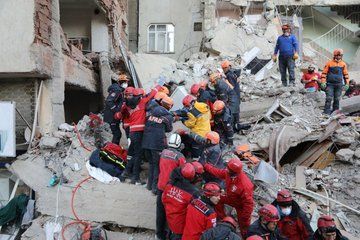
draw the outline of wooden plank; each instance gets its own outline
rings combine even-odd
[[[300,163],[300,164],[304,166],[309,167],[320,157],[322,153],[326,151],[333,143],[330,141],[325,141],[313,147],[312,152],[312,154],[304,161]]]
[[[296,169],[296,187],[297,189],[306,188],[306,176],[304,174],[304,170],[307,168],[304,166],[297,166]]]
[[[329,151],[325,151],[325,152],[321,154],[317,161],[315,161],[312,167],[312,168],[317,169],[321,169],[321,170],[326,168],[329,164],[335,162],[335,155]]]
[[[318,142],[320,143],[322,142],[329,137],[338,129],[342,127],[338,122],[337,120],[334,120],[332,121],[327,125],[324,133],[319,137]]]

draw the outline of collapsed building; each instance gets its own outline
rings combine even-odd
[[[301,71],[310,63],[315,63],[320,70],[327,59],[331,58],[333,48],[340,46],[345,50],[344,58],[350,69],[350,79],[357,74],[359,53],[359,14],[351,10],[359,7],[355,1],[259,1],[218,1],[214,0],[194,1],[98,1],[27,1],[23,7],[34,10],[23,12],[28,26],[19,26],[7,30],[8,38],[0,37],[20,44],[3,48],[0,85],[0,99],[18,102],[17,131],[18,142],[24,142],[24,131],[27,126],[20,114],[30,123],[35,121],[39,134],[33,139],[25,140],[32,143],[28,152],[18,157],[8,169],[21,180],[19,192],[29,191],[21,188],[23,182],[36,193],[36,210],[40,215],[23,235],[23,239],[44,239],[52,228],[52,236],[60,238],[60,229],[74,218],[71,206],[72,193],[77,184],[89,175],[86,163],[91,152],[95,147],[93,134],[88,127],[89,119],[86,115],[90,112],[99,113],[113,72],[129,72],[135,84],[140,84],[149,91],[160,75],[164,76],[174,92],[177,87],[189,89],[192,84],[206,79],[208,71],[219,68],[221,60],[230,59],[236,68],[242,68],[241,85],[241,120],[251,124],[251,128],[235,136],[235,144],[248,143],[255,155],[269,163],[280,173],[276,184],[272,186],[263,181],[255,180],[255,197],[258,204],[271,201],[279,189],[286,187],[294,191],[300,204],[314,218],[325,213],[336,215],[342,229],[358,237],[357,227],[360,223],[359,210],[359,118],[355,116],[359,111],[359,97],[343,99],[341,105],[342,111],[349,116],[338,114],[329,119],[321,116],[324,99],[324,93],[306,93],[299,81],[294,88],[282,88],[277,66],[270,61],[276,38],[281,32],[281,23],[290,22],[300,43],[302,62],[298,64],[297,79],[301,78]],[[76,196],[74,206],[81,219],[100,225],[115,239],[149,239],[155,226],[155,198],[147,191],[138,187],[122,183],[115,179],[108,179],[109,185],[92,178],[81,187]],[[14,22],[11,10],[18,6],[15,1],[7,1],[6,22]],[[53,187],[47,187],[54,174],[68,181]],[[81,228],[75,228],[67,233],[69,238],[81,232]],[[28,36],[19,39],[16,33],[26,29]],[[78,134],[72,126],[61,124],[77,122]],[[111,139],[109,131],[105,126],[104,134],[106,139]],[[246,171],[253,180],[254,172],[250,169]],[[181,94],[173,98],[181,101]],[[158,8],[167,10],[159,14]]]

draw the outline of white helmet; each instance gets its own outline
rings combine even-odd
[[[174,148],[180,148],[181,144],[181,138],[179,134],[178,133],[174,133],[169,137],[168,142],[168,146]]]

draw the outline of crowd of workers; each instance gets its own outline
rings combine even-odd
[[[209,80],[191,86],[190,93],[182,99],[183,108],[175,111],[171,111],[174,101],[169,95],[169,89],[164,86],[165,80],[161,78],[155,88],[148,93],[142,89],[128,86],[129,80],[126,75],[120,75],[109,88],[109,95],[105,102],[104,121],[110,124],[113,135],[112,143],[120,144],[121,134],[120,123],[125,131],[128,142],[128,155],[126,167],[121,176],[121,180],[130,179],[130,184],[145,185],[140,178],[140,166],[144,160],[150,163],[146,188],[157,196],[156,205],[156,238],[161,239],[207,240],[214,239],[248,239],[253,240],[262,239],[273,240],[290,239],[300,240],[311,239],[336,240],[345,239],[337,229],[334,220],[328,216],[321,216],[318,221],[318,228],[314,233],[310,226],[308,218],[287,190],[281,190],[272,204],[267,204],[261,207],[258,212],[259,219],[251,224],[251,216],[255,206],[253,198],[253,184],[243,170],[243,160],[250,148],[245,146],[233,147],[233,133],[240,130],[240,90],[239,79],[240,71],[232,68],[230,62],[226,60],[221,64],[223,71],[209,74]],[[319,82],[322,89],[326,89],[326,100],[325,113],[330,114],[330,97],[334,97],[333,110],[338,109],[338,97],[344,84],[347,89],[349,84],[346,65],[342,60],[343,51],[338,49],[334,52],[334,59],[327,63],[321,75],[315,72],[315,68],[312,64],[302,79],[306,88],[317,91]],[[289,85],[295,84],[294,60],[298,58],[298,49],[295,36],[291,34],[288,25],[283,25],[283,34],[277,41],[274,57],[275,62],[279,51],[279,64],[283,85],[287,87],[286,70],[290,71]],[[238,157],[225,162],[222,157],[223,150],[231,148]],[[225,210],[225,204],[235,209],[237,221]],[[173,122],[181,121],[186,129],[173,130]],[[166,133],[172,133],[167,139]]]

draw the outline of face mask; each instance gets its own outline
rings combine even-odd
[[[290,33],[289,32],[285,32],[284,35],[286,36],[290,36]]]
[[[286,208],[281,208],[281,213],[282,211],[283,215],[288,216],[291,214],[292,208],[291,206]]]
[[[122,83],[121,85],[122,89],[123,87],[124,89],[128,87],[128,83]]]

